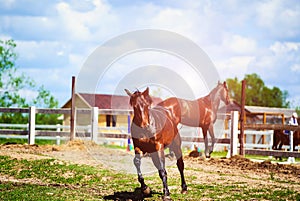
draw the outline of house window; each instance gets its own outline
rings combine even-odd
[[[115,115],[106,115],[106,126],[109,127],[116,127],[117,116]]]

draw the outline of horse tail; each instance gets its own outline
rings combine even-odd
[[[278,145],[280,140],[280,136],[278,135],[280,131],[281,130],[274,130],[273,133],[273,143],[272,148],[273,150],[277,150],[278,149]]]

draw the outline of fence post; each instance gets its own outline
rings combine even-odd
[[[97,143],[98,127],[98,107],[93,107],[91,111],[91,140],[96,143]]]
[[[244,143],[245,143],[244,140],[245,136],[244,135],[244,124],[245,118],[244,120],[245,116],[245,107],[246,91],[246,80],[243,80],[242,83],[241,100],[241,107],[240,124],[240,140],[239,138],[240,144],[240,150],[239,154],[243,156],[245,156]]]
[[[70,127],[70,139],[71,141],[74,140],[76,135],[75,131],[76,117],[77,119],[76,114],[76,110],[75,103],[76,105],[75,98],[76,97],[75,90],[75,76],[72,76],[72,84],[71,101],[71,106]]]
[[[60,145],[60,141],[61,137],[60,136],[56,136],[56,145]]]
[[[56,131],[59,132],[61,131],[61,125],[60,124],[56,124]]]
[[[289,135],[290,139],[289,138],[290,142],[290,152],[293,152],[293,148],[294,144],[293,139],[293,131],[291,130]],[[295,163],[295,158],[293,157],[289,157],[288,160],[289,163]]]
[[[29,131],[28,136],[28,144],[32,145],[35,144],[35,118],[36,110],[35,106],[31,106],[33,107],[29,107],[29,124],[28,133]]]
[[[131,130],[131,118],[130,113],[127,118],[128,126],[128,134],[130,134]]]
[[[238,124],[239,120],[238,115],[239,117],[238,111],[232,111],[231,114],[231,127],[230,144],[230,157],[231,157],[238,154]]]
[[[270,145],[269,149],[272,150],[273,145],[274,141],[274,131],[272,130],[271,132],[269,129],[268,133],[269,131],[270,141]]]

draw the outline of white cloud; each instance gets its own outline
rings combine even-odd
[[[222,79],[232,78],[236,77],[240,79],[242,79],[249,68],[249,66],[255,59],[255,57],[253,56],[235,56],[228,59],[229,60],[224,60],[216,62],[215,63],[216,66]]]
[[[57,5],[57,10],[61,20],[62,20],[62,24],[64,28],[67,32],[66,34],[72,39],[77,40],[83,40],[86,38],[90,38],[90,32],[87,26],[84,21],[85,17],[85,15],[71,9],[70,5],[64,2],[62,2]]]
[[[148,28],[169,30],[183,35],[196,42],[212,58],[223,79],[236,76],[240,78],[246,73],[258,73],[268,85],[276,84],[281,80],[282,86],[291,80],[300,85],[299,73],[300,69],[300,45],[299,41],[300,29],[300,4],[298,0],[284,1],[277,0],[271,1],[200,1],[188,0],[183,2],[179,1],[137,1],[136,4],[125,1],[120,2],[107,0],[77,1],[43,1],[36,6],[29,7],[26,1],[12,1],[6,1],[0,11],[0,25],[1,38],[12,38],[16,40],[19,57],[17,62],[22,69],[28,71],[38,82],[50,87],[53,91],[58,90],[57,85],[69,95],[69,84],[71,76],[77,74],[85,60],[95,47],[120,34],[138,29]],[[279,75],[291,79],[278,79]],[[47,75],[47,79],[42,79],[40,75]],[[290,90],[289,85],[286,89]]]
[[[113,14],[109,5],[101,0],[95,0],[91,2],[92,5],[89,10],[85,10],[83,11],[77,8],[81,5],[77,5],[74,9],[71,4],[64,2],[58,3],[56,7],[58,14],[57,20],[59,21],[59,27],[63,27],[65,36],[67,40],[86,42],[90,41],[99,40],[101,37],[103,41],[103,36],[113,33],[116,29],[119,23],[117,15]]]
[[[4,0],[6,1],[1,1],[1,5],[5,8],[8,9],[12,7],[12,6],[15,2],[15,0]]]
[[[65,66],[68,62],[68,58],[64,55],[58,54],[61,52],[69,53],[71,51],[69,47],[65,44],[57,41],[16,41],[17,45],[17,51],[19,56],[17,61],[18,63],[20,68],[31,68],[33,67],[46,69],[44,68],[56,68]]]
[[[288,42],[280,42],[276,41],[273,45],[270,46],[270,50],[274,52],[276,54],[285,54],[289,52],[293,52],[298,51],[300,50],[300,43]]]
[[[275,41],[274,43],[267,47],[261,47],[260,50],[256,56],[257,56],[257,60],[255,62],[255,66],[258,66],[259,68],[266,69],[278,69],[276,70],[283,69],[287,70],[287,67],[297,64],[300,62],[299,53],[300,55],[300,43],[288,42],[283,42]]]
[[[263,1],[257,4],[257,21],[258,25],[268,30],[268,34],[272,36],[287,37],[297,37],[300,32],[299,27],[300,23],[299,18],[300,20],[300,11],[299,13],[300,7],[298,0],[292,1],[287,1],[275,0],[273,1]]]
[[[177,29],[184,30],[190,30],[191,27],[193,23],[190,21],[189,14],[184,12],[184,11],[179,9],[165,8],[167,9],[162,9],[158,14],[153,16],[150,20],[151,25],[155,25],[163,27],[168,29],[179,30]]]
[[[233,54],[241,55],[246,54],[254,54],[257,48],[256,42],[253,38],[245,37],[238,35],[233,34],[235,35],[230,34],[224,39],[223,44],[223,48],[227,48],[229,50],[227,51],[232,51]]]
[[[300,64],[295,64],[291,66],[292,73],[293,72],[300,73]]]
[[[190,91],[179,85],[181,83],[189,87],[195,97],[199,97],[208,92],[203,79],[199,73],[203,73],[196,70],[183,60],[180,58],[170,54],[157,51],[143,51],[141,52],[136,52],[120,59],[107,68],[103,77],[99,78],[98,84],[99,86],[98,92],[103,93],[114,93],[119,86],[120,83],[124,85],[121,91],[122,94],[124,88],[131,86],[136,87],[142,87],[136,85],[136,83],[143,82],[149,83],[166,87],[171,87],[186,98],[191,98]],[[174,76],[179,80],[174,80]],[[128,78],[130,77],[135,77],[132,79]],[[116,92],[120,94],[120,91]]]

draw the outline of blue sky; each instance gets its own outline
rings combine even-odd
[[[276,86],[283,90],[287,90],[293,106],[300,106],[300,1],[294,0],[237,1],[233,0],[218,1],[172,0],[149,1],[143,0],[126,1],[108,0],[64,0],[57,1],[49,0],[38,1],[32,0],[0,0],[0,38],[3,40],[12,38],[16,41],[18,57],[17,64],[18,68],[34,79],[39,85],[43,85],[55,95],[62,105],[70,98],[71,76],[77,76],[89,55],[100,45],[112,38],[127,32],[143,29],[160,29],[174,32],[182,35],[193,41],[203,49],[213,62],[222,79],[237,77],[241,80],[245,74],[257,73],[269,87]],[[123,73],[131,72],[130,67],[131,59],[115,65],[120,68],[117,72],[123,72],[116,76],[112,76],[110,85],[113,85],[121,79]],[[111,93],[108,86],[98,91],[104,93]]]

